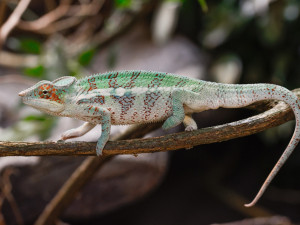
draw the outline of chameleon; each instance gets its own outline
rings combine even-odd
[[[283,101],[289,105],[294,113],[296,123],[294,133],[287,147],[263,184],[252,202],[245,204],[246,208],[255,205],[296,146],[300,139],[300,101],[295,94],[281,86],[273,84],[224,84],[194,79],[178,75],[159,72],[134,70],[136,71],[117,71],[89,76],[78,80],[72,76],[65,76],[52,81],[41,81],[29,88],[19,93],[24,103],[41,111],[55,116],[70,117],[85,121],[80,127],[69,130],[62,134],[61,139],[65,140],[84,135],[98,124],[101,124],[101,135],[97,141],[96,152],[98,156],[102,156],[102,151],[109,138],[111,125],[152,123],[153,122],[164,121],[162,128],[169,129],[183,123],[186,131],[192,131],[197,129],[197,125],[192,117],[192,113],[219,108],[236,108],[243,107],[258,101],[270,99]]]

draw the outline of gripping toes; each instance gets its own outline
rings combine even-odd
[[[197,130],[197,126],[196,128],[193,126],[187,126],[185,129],[185,131],[192,131]]]
[[[102,124],[102,133],[99,139],[98,140],[96,148],[96,152],[97,156],[101,156],[103,152],[103,149],[109,139],[110,125],[106,124]]]
[[[99,139],[97,143],[96,150],[96,152],[97,156],[101,156],[103,152],[103,149],[107,141],[104,141]]]
[[[95,127],[95,124],[92,124],[87,122],[85,123],[79,127],[69,130],[65,132],[61,135],[61,140],[65,140],[77,137],[79,137],[85,134],[89,131]]]
[[[192,131],[197,130],[197,125],[193,118],[192,119],[191,115],[186,115],[183,121],[183,122],[185,126],[185,131]]]
[[[97,156],[101,156],[103,151],[103,149],[105,145],[109,139],[110,132],[111,126],[111,118],[110,114],[107,110],[104,110],[99,112],[100,116],[101,115],[102,122],[101,129],[102,132],[100,138],[99,138],[97,143],[96,152]]]
[[[162,126],[163,129],[166,130],[174,127],[180,124],[183,120],[183,117],[182,119],[178,117],[174,116],[169,117],[167,120],[166,120]]]
[[[65,140],[77,137],[79,136],[78,133],[79,132],[75,129],[70,129],[72,130],[69,130],[65,132],[61,135],[61,140]]]

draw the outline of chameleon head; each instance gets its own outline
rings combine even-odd
[[[29,88],[25,90],[20,92],[19,94],[22,98],[23,103],[31,106],[37,109],[50,114],[58,114],[65,109],[64,102],[66,93],[68,88],[76,81],[76,77],[62,77],[57,79],[52,82],[48,81],[41,81]]]

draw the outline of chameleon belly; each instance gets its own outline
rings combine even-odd
[[[160,121],[164,120],[169,117],[172,113],[172,104],[170,96],[170,92],[165,93],[164,88],[157,88],[154,90],[150,90],[147,88],[135,88],[131,90],[120,88],[114,89],[110,88],[110,89],[95,90],[91,91],[88,95],[84,94],[77,102],[78,105],[93,105],[98,107],[107,109],[111,114],[111,121],[113,125],[137,124],[144,123],[148,123]],[[83,117],[82,119],[89,122],[98,123],[96,118]]]

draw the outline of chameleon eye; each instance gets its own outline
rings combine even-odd
[[[39,94],[40,98],[42,98],[46,99],[50,98],[52,91],[52,86],[48,84],[43,84],[45,85],[40,86],[38,94]]]

